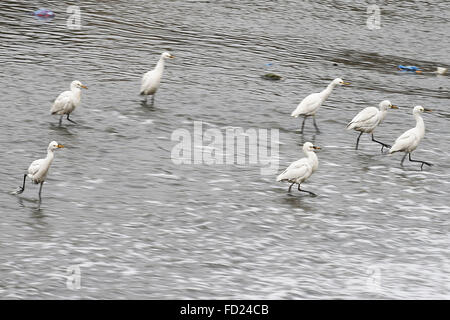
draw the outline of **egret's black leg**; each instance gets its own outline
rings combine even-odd
[[[75,124],[77,124],[77,123],[69,118],[70,114],[67,114],[67,120]]]
[[[372,141],[373,141],[382,145],[382,146],[381,150],[382,152],[384,147],[391,148],[391,146],[389,145],[376,140],[375,139],[373,133],[372,134]]]
[[[314,196],[316,196],[316,194],[312,192],[305,190],[304,190],[300,188],[300,183],[298,186],[298,191],[305,192],[310,194]]]
[[[403,163],[407,155],[407,154],[406,152],[402,159],[400,165],[403,166]]]
[[[359,141],[361,136],[362,136],[363,132],[361,132],[358,137],[357,140],[355,150],[358,150]]]
[[[305,115],[304,118],[301,129],[300,133],[303,133],[305,123],[306,119],[308,116]]]
[[[314,115],[313,118],[313,123],[315,128],[318,133],[320,133],[320,131],[316,123],[316,120]]]
[[[151,105],[154,105],[155,94],[153,94],[152,97],[151,101]]]
[[[20,194],[24,192],[25,188],[25,186],[27,174],[24,174],[23,183],[23,185],[21,186],[19,186],[19,191],[18,189],[17,194]]]
[[[44,182],[42,182],[40,183],[39,196],[39,201],[41,201],[41,195],[42,189]]]
[[[295,182],[291,184],[288,190],[289,193],[291,191],[291,187],[295,184]]]
[[[418,162],[422,164],[421,166],[421,170],[423,169],[423,165],[425,164],[429,166],[432,166],[433,164],[423,161],[419,160],[415,160],[411,159],[411,153],[409,153],[409,161],[414,162]]]
[[[62,114],[59,120],[59,126],[63,125],[62,124],[63,115]]]

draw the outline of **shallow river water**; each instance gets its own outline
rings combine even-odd
[[[445,1],[378,1],[381,11],[380,29],[369,29],[366,24],[369,1],[80,1],[81,30],[68,29],[69,15],[65,1],[5,1],[0,2],[0,39],[0,148],[0,299],[259,299],[352,298],[361,299],[450,298],[450,248],[449,77],[432,74],[437,66],[449,67],[449,3]],[[279,136],[268,140],[268,151],[279,165],[273,173],[263,174],[264,162],[228,163],[177,163],[171,156],[178,142],[171,137],[180,131],[192,135],[192,155],[216,150],[216,155],[225,156],[233,151],[194,139],[194,124],[222,133],[225,142],[227,129],[258,130]],[[392,144],[401,133],[415,125],[411,109],[417,104],[434,110],[423,115],[427,132],[413,157],[434,163],[430,168],[407,162],[400,168],[401,154],[387,155],[364,134],[358,151],[354,150],[357,133],[344,130],[347,123],[364,107],[375,106],[386,98],[401,108],[390,112],[375,134],[377,139]],[[292,161],[304,156],[300,147],[308,140],[321,147],[318,169],[303,186],[319,195],[315,197],[294,191],[287,193],[288,183],[276,183],[276,176]],[[348,87],[337,87],[316,115],[320,133],[316,133],[309,118],[303,135],[298,132],[302,121],[289,115],[307,94],[320,91],[336,76],[352,82]],[[44,188],[42,204],[37,202],[38,187],[29,182],[23,195],[12,195],[31,161],[45,156],[47,145],[53,139],[66,146],[57,152]],[[82,93],[82,104],[71,117],[77,124],[64,121],[62,127],[49,111],[53,100],[77,78],[90,88]],[[167,61],[163,79],[153,106],[144,104],[138,93],[142,74],[154,67],[162,51],[174,53],[175,59]],[[41,21],[29,14],[40,7],[52,9],[57,15],[52,21]],[[423,74],[401,73],[394,67],[399,64],[421,66]],[[269,71],[283,76],[281,81],[270,81],[260,77]]]

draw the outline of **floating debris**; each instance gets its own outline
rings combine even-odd
[[[419,73],[423,73],[422,72],[417,66],[407,66],[399,65],[397,66],[398,70],[403,71]]]
[[[276,81],[277,80],[281,80],[282,78],[282,77],[276,74],[272,73],[268,73],[264,75],[263,74],[262,78],[268,80],[272,80]]]
[[[55,13],[52,11],[48,9],[38,9],[31,14],[34,16],[35,16],[39,18],[46,19],[50,19],[55,17]]]
[[[437,67],[437,71],[436,69],[435,73],[442,75],[446,74],[448,69],[446,68],[441,67]]]

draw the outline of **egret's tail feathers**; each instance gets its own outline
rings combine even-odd
[[[390,154],[401,151],[398,146],[396,146],[395,144],[389,149],[388,154]]]
[[[346,129],[349,130],[353,129],[354,128],[354,124],[355,123],[351,122],[347,124]]]

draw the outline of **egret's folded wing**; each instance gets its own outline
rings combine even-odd
[[[32,162],[28,169],[28,173],[32,175],[35,175],[39,170],[44,159],[40,159]]]
[[[301,159],[293,163],[282,173],[277,177],[277,181],[286,180],[296,179],[300,177],[303,177],[311,168],[306,159]]]
[[[320,93],[313,93],[304,98],[294,111],[291,114],[291,116],[296,117],[302,114],[305,114],[310,112],[314,110],[317,106],[320,101]]]
[[[360,127],[370,127],[375,126],[378,120],[377,114],[378,116],[378,109],[374,107],[368,107],[359,112],[351,121],[347,126],[347,128]]]
[[[143,91],[150,86],[153,81],[153,79],[155,76],[155,70],[150,70],[152,71],[149,71],[143,75],[141,83],[141,92]]]
[[[66,91],[62,93],[55,99],[55,100],[51,109],[51,113],[54,114],[64,109],[68,103],[69,105],[70,101],[71,103],[72,93],[71,91]]]
[[[407,131],[397,138],[394,144],[390,150],[390,153],[403,150],[404,149],[413,144],[414,142],[417,138],[416,134],[414,132],[414,128]]]

